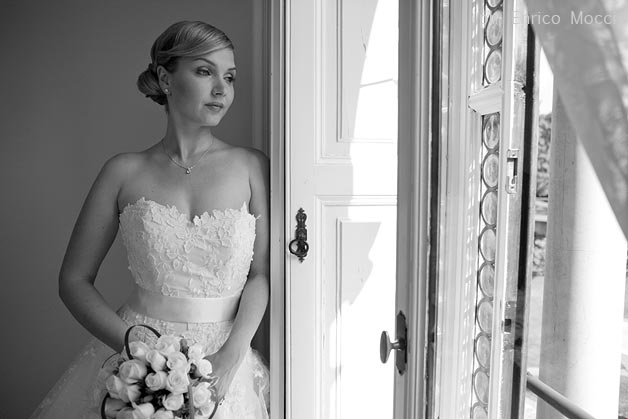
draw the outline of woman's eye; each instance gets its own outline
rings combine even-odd
[[[234,78],[236,77],[229,76],[224,79],[226,79],[228,83],[234,83],[236,79]]]
[[[199,69],[198,72],[198,74],[205,75],[209,75],[211,74],[209,70],[205,69]]]

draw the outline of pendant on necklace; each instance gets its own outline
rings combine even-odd
[[[186,168],[186,174],[190,174],[191,173],[191,169],[190,168]]]

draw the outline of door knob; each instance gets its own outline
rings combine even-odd
[[[390,355],[391,350],[405,350],[405,340],[399,340],[391,343],[388,332],[383,331],[380,338],[380,358],[383,363],[387,363]]]
[[[397,314],[396,321],[396,333],[397,341],[391,343],[388,332],[383,331],[380,338],[380,358],[383,364],[388,361],[391,350],[396,350],[395,363],[398,371],[401,375],[405,372],[407,361],[407,343],[406,339],[407,333],[407,327],[405,315],[401,311]]]

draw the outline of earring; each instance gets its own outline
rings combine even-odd
[[[170,90],[167,88],[165,88],[164,91],[167,95],[170,95]]]

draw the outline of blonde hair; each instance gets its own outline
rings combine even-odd
[[[179,59],[183,57],[196,57],[210,53],[217,50],[226,48],[234,50],[233,42],[219,29],[207,23],[199,21],[181,21],[170,25],[154,42],[150,51],[151,61],[147,68],[138,76],[137,85],[139,91],[149,98],[161,105],[167,105],[167,96],[160,87],[157,76],[157,67],[160,65],[170,72],[174,72]]]

